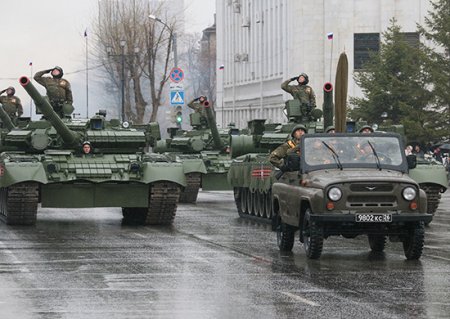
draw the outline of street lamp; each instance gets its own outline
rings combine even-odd
[[[118,114],[121,114],[121,119],[122,121],[126,121],[125,110],[125,58],[131,56],[137,55],[139,53],[139,49],[138,47],[134,48],[134,53],[132,54],[126,55],[125,52],[126,40],[120,40],[119,44],[121,48],[121,53],[119,54],[113,54],[113,49],[110,45],[106,49],[109,58],[110,57],[120,57],[121,65],[121,109]]]
[[[174,55],[174,66],[176,69],[177,65],[177,51],[176,34],[172,28],[166,23],[159,18],[152,14],[148,16],[149,18],[162,24],[169,30],[170,34],[170,38],[172,38],[173,51]]]

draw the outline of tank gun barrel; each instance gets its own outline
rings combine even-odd
[[[3,123],[5,128],[9,131],[10,131],[15,128],[15,127],[11,119],[4,109],[2,105],[0,107],[0,119],[1,119]]]
[[[215,149],[220,150],[222,150],[224,147],[223,141],[221,140],[220,135],[218,131],[216,122],[214,114],[212,110],[208,101],[205,101],[203,104],[205,111],[209,127],[210,127]]]
[[[18,80],[22,86],[27,92],[33,100],[46,119],[50,122],[59,134],[65,143],[71,145],[75,144],[79,138],[78,134],[69,129],[63,122],[56,112],[55,113],[49,102],[41,96],[41,95],[32,83],[28,77],[23,76]]]
[[[333,120],[334,116],[333,94],[333,86],[330,82],[326,82],[323,87],[324,97],[323,107],[324,119],[324,127],[334,126]]]

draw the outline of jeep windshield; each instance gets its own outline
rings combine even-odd
[[[402,143],[398,135],[394,134],[389,134],[376,133],[372,134],[318,134],[304,135],[302,143],[302,158],[304,170],[309,171],[321,169],[336,168],[336,169],[357,168],[391,169],[407,172],[407,166]]]

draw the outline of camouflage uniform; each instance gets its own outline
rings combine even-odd
[[[295,132],[300,129],[304,131],[306,135],[307,130],[305,126],[301,124],[298,124],[292,129],[291,134],[292,139],[289,140],[275,149],[269,156],[269,160],[275,167],[281,168],[284,164],[284,159],[288,154],[292,152],[297,152],[299,155],[299,143],[300,141],[295,138],[294,135]]]
[[[194,99],[187,104],[189,108],[193,109],[195,112],[200,113],[201,116],[205,116],[206,118],[206,113],[202,104],[198,99]]]
[[[281,145],[271,152],[269,156],[269,161],[276,167],[281,168],[284,164],[284,159],[289,153],[294,151],[298,149],[297,148],[298,142],[294,139],[292,139]]]
[[[59,114],[61,118],[64,116],[63,107],[64,104],[73,104],[73,100],[71,88],[70,83],[65,79],[61,78],[57,78],[43,77],[44,74],[49,73],[54,69],[51,69],[38,72],[34,75],[34,80],[46,88],[46,93],[53,108],[55,112]]]
[[[293,81],[293,78],[287,80],[281,84],[281,88],[292,95],[294,99],[298,99],[302,105],[307,105],[309,110],[306,110],[308,114],[312,109],[316,108],[316,101],[315,94],[312,88],[305,84],[289,85],[290,82]]]
[[[0,96],[0,103],[2,104],[5,111],[9,116],[13,122],[14,123],[15,123],[17,118],[21,116],[23,113],[23,108],[21,102],[21,100],[13,94],[14,95]],[[6,89],[2,91],[1,90],[0,94],[4,94],[3,93],[8,90]]]

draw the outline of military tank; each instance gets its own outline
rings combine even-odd
[[[326,83],[323,88],[324,96],[324,102],[323,109],[328,112],[324,113],[319,109],[307,110],[298,99],[286,101],[284,112],[289,122],[283,124],[279,123],[266,124],[264,118],[248,121],[248,135],[232,136],[231,145],[231,154],[233,159],[228,174],[228,180],[233,189],[235,202],[238,212],[241,217],[256,219],[265,222],[274,222],[271,189],[277,175],[280,171],[271,164],[268,159],[269,153],[288,140],[291,132],[296,125],[301,124],[305,126],[308,133],[323,133],[333,120],[332,115],[333,104],[332,100],[333,88],[332,83]]]
[[[104,111],[89,119],[61,119],[53,110],[47,100],[42,97],[27,77],[21,77],[19,82],[31,97],[43,115],[43,119],[29,122],[25,127],[18,129],[12,127],[2,138],[0,161],[0,216],[6,224],[25,225],[32,225],[36,223],[38,204],[44,207],[69,208],[102,207],[122,207],[124,222],[134,222],[146,225],[168,225],[174,221],[181,188],[186,185],[182,164],[173,162],[164,155],[146,153],[144,149],[148,143],[145,132],[139,130],[128,128],[117,120],[106,121]],[[83,153],[81,145],[88,145],[92,147],[86,147],[88,152]]]
[[[227,181],[227,175],[231,162],[231,158],[228,150],[231,136],[239,134],[239,130],[233,127],[229,127],[224,129],[218,129],[215,119],[214,113],[210,106],[209,101],[204,101],[203,105],[206,117],[204,117],[197,112],[190,114],[190,123],[193,128],[192,130],[186,131],[175,128],[169,128],[170,138],[157,141],[154,151],[163,154],[167,154],[177,161],[182,162],[186,177],[187,185],[180,197],[180,202],[187,203],[195,203],[198,195],[200,187],[204,190],[232,190]]]

